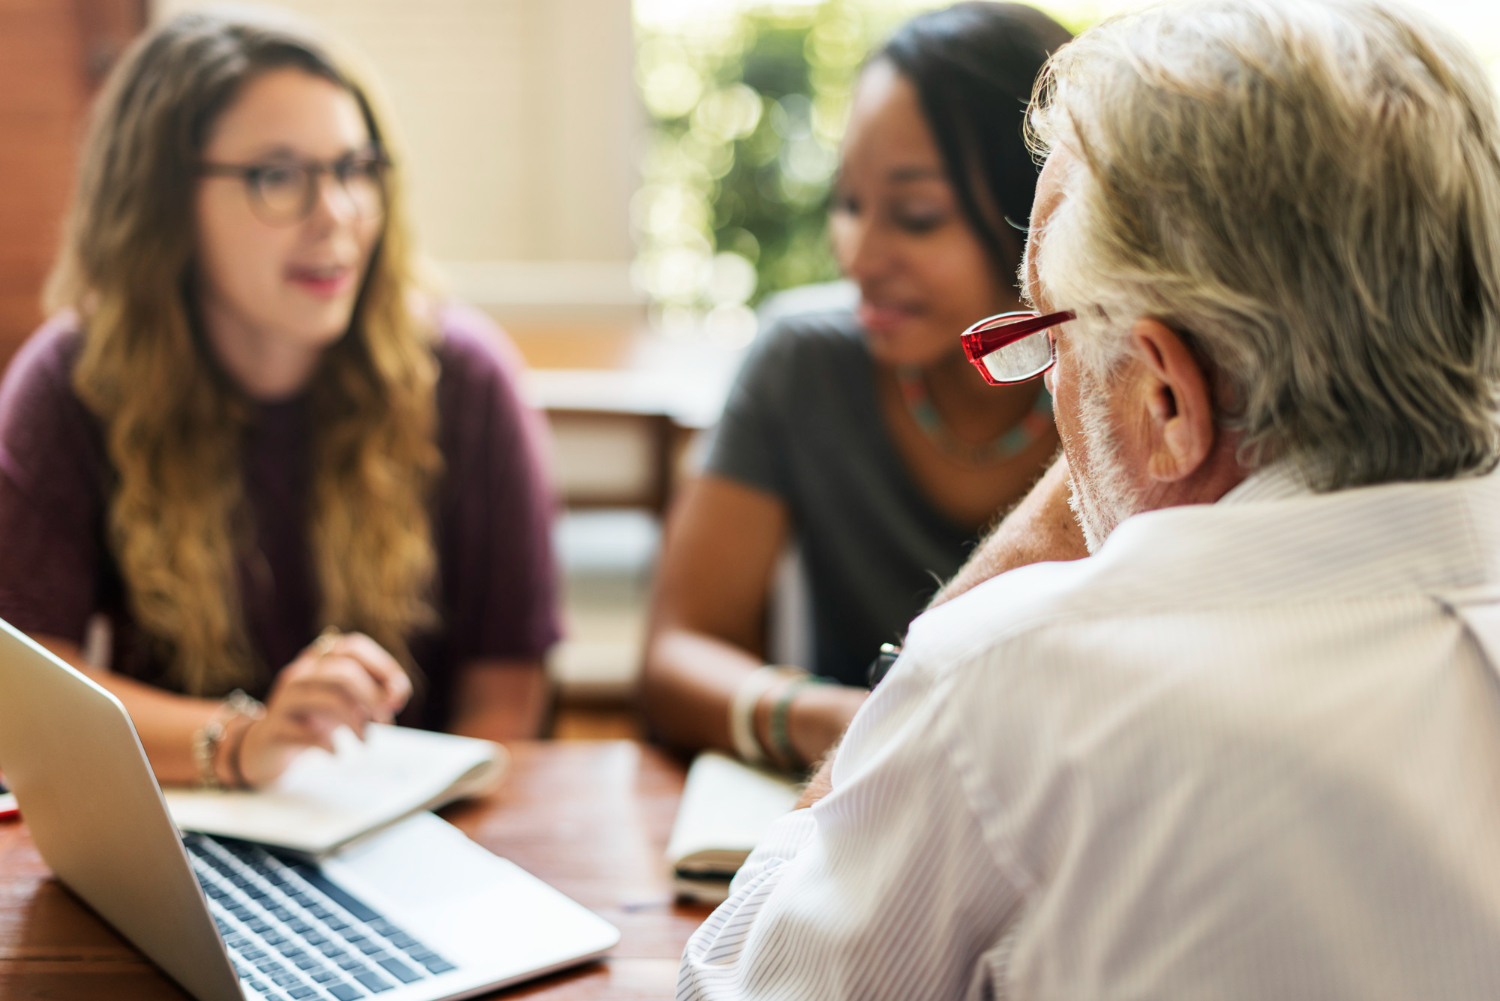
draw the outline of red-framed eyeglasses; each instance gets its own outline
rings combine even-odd
[[[1071,310],[1042,315],[1034,312],[1011,312],[989,317],[970,326],[960,337],[966,356],[990,385],[1008,385],[1027,381],[1045,373],[1056,362],[1056,351],[1052,329],[1077,317]]]

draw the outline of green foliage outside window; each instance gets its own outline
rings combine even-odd
[[[715,15],[638,27],[637,80],[650,122],[641,163],[642,183],[631,210],[639,250],[635,277],[654,302],[658,324],[668,332],[701,330],[738,344],[754,333],[753,307],[776,291],[839,277],[825,232],[827,202],[853,85],[866,55],[910,15],[940,4],[934,0],[825,0],[819,3],[719,7]],[[1098,14],[1064,17],[1076,29]]]
[[[637,81],[650,120],[641,160],[642,187],[631,207],[638,248],[636,281],[652,298],[659,326],[669,332],[701,330],[739,344],[754,333],[753,306],[777,291],[838,276],[826,239],[826,203],[853,83],[865,55],[908,17],[945,0],[638,0],[637,4],[674,7],[675,16],[648,18],[637,25]],[[1470,0],[1430,0],[1424,5],[1464,31],[1500,81],[1500,16],[1481,18]],[[1105,16],[1145,0],[1032,0],[1076,32]]]
[[[657,305],[665,328],[695,328],[701,319],[709,332],[739,341],[753,331],[751,308],[775,291],[838,277],[826,236],[826,205],[852,86],[867,51],[916,7],[833,0],[815,6],[730,12],[716,19],[639,31],[638,80],[651,123],[642,163],[643,184],[631,212],[640,247],[636,276]]]

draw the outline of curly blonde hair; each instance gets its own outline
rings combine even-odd
[[[214,122],[258,73],[293,67],[341,85],[359,102],[372,140],[389,154],[394,138],[381,121],[369,86],[350,63],[299,21],[240,11],[183,14],[143,37],[115,70],[95,107],[61,251],[48,284],[47,306],[77,311],[85,340],[73,377],[75,391],[103,425],[116,482],[108,506],[107,537],[126,584],[130,610],[184,692],[213,696],[264,677],[277,666],[258,663],[246,633],[235,568],[253,538],[242,483],[241,443],[254,408],[215,362],[196,321],[193,296],[195,244],[193,193],[203,145]],[[413,313],[419,287],[398,171],[388,169],[386,217],[346,334],[324,354],[309,390],[314,473],[307,518],[323,623],[367,632],[415,672],[405,640],[437,620],[431,597],[436,563],[428,503],[443,462],[436,440],[436,362],[431,325]]]

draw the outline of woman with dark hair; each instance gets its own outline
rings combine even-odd
[[[406,226],[401,163],[390,129],[355,67],[300,21],[250,10],[182,14],[143,37],[114,71],[97,104],[49,297],[56,316],[23,347],[0,388],[0,616],[93,676],[125,704],[160,780],[246,787],[269,783],[307,746],[331,747],[335,729],[391,720],[499,739],[535,735],[546,707],[542,658],[558,634],[549,539],[551,504],[530,414],[522,407],[494,325],[425,293]],[[83,657],[89,621],[109,622],[108,658]]]
[[[958,334],[984,316],[1021,309],[1017,276],[1037,175],[1024,135],[1024,117],[1036,78],[1050,54],[1071,36],[1040,11],[1017,4],[969,1],[910,20],[870,58],[858,80],[833,193],[829,232],[841,269],[859,288],[858,308],[792,317],[763,334],[731,393],[703,474],[687,487],[669,522],[645,656],[645,706],[654,732],[669,743],[688,748],[714,747],[793,768],[814,761],[837,739],[866,695],[867,670],[884,642],[896,642],[942,581],[957,571],[984,528],[1026,493],[1059,447],[1042,381],[998,389],[987,385],[962,354]],[[789,540],[800,550],[810,591],[814,648],[808,671],[764,665],[766,611],[774,567]]]

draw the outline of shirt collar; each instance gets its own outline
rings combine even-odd
[[[1257,470],[1223,496],[1217,503],[1224,505],[1232,505],[1265,501],[1284,500],[1312,493],[1304,478],[1287,462],[1278,462]]]
[[[1500,473],[1445,481],[1399,482],[1320,493],[1304,490],[1277,501],[1249,491],[1252,504],[1244,493],[1228,504],[1189,505],[1146,512],[1122,522],[1091,561],[1098,583],[1114,582],[1121,593],[1145,600],[1190,604],[1220,601],[1289,600],[1337,594],[1346,596],[1438,591],[1500,583]]]
[[[1032,564],[998,576],[919,617],[912,625],[908,646],[920,636],[947,636],[934,648],[960,659],[977,646],[991,645],[999,634],[1047,621],[1099,619],[1115,615],[1175,614],[1196,608],[1239,608],[1260,604],[1291,606],[1327,601],[1425,594],[1435,596],[1500,584],[1500,473],[1447,481],[1395,483],[1322,493],[1305,492],[1273,501],[1251,489],[1226,503],[1178,506],[1134,515],[1117,527],[1100,550],[1088,559]]]

